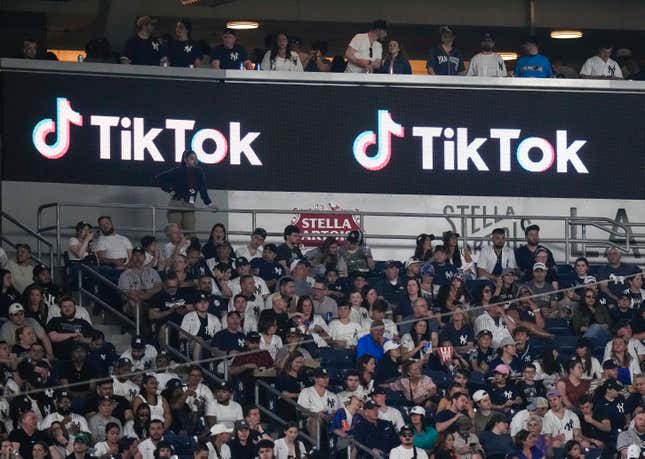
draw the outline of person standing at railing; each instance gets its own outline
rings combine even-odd
[[[164,43],[153,35],[154,31],[154,25],[157,21],[149,16],[140,16],[136,22],[136,34],[127,41],[120,59],[122,64],[151,65],[158,66],[162,65],[167,67],[168,63],[167,49]]]
[[[372,73],[380,67],[382,62],[382,46],[380,42],[386,39],[388,26],[385,20],[376,20],[371,25],[368,33],[357,34],[353,37],[345,52],[345,57],[348,62],[344,73]]]
[[[176,22],[175,29],[175,37],[168,42],[168,54],[171,66],[176,67],[200,67],[202,62],[203,57],[200,49],[197,43],[190,38],[192,30],[192,24],[190,20],[182,18]]]
[[[203,202],[212,209],[217,209],[209,197],[205,174],[199,165],[196,153],[192,151],[185,151],[182,156],[181,165],[157,175],[156,179],[162,190],[170,194],[170,199],[168,206],[172,208],[167,211],[168,222],[177,224],[184,232],[187,237],[193,237],[195,230],[195,205],[198,193]]]
[[[456,35],[452,29],[448,26],[442,26],[439,31],[440,35],[440,44],[437,45],[430,49],[426,67],[428,75],[438,75],[453,76],[465,74],[465,69],[463,57],[459,49],[454,46]]]

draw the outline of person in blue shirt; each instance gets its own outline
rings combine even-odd
[[[451,284],[453,278],[459,273],[456,267],[448,262],[449,253],[447,247],[440,245],[435,247],[432,265],[434,270],[433,284],[441,286]]]
[[[120,61],[125,64],[146,65],[160,66],[168,64],[167,49],[163,42],[157,38],[153,37],[155,20],[148,16],[140,16],[136,22],[136,34],[127,41],[124,47]]]
[[[535,446],[535,442],[536,436],[532,433],[530,433],[526,430],[521,430],[515,435],[514,442],[515,448],[510,451],[509,457],[521,459],[540,459],[544,457],[544,452]]]
[[[356,354],[357,359],[366,354],[372,356],[377,362],[384,354],[384,350],[383,346],[385,342],[384,333],[384,323],[379,320],[374,320],[370,327],[370,333],[360,338],[357,343]]]
[[[461,53],[458,49],[454,47],[454,43],[456,36],[453,30],[447,26],[442,26],[440,29],[441,44],[434,46],[430,51],[426,66],[429,75],[465,75],[465,68],[463,58]]]
[[[251,63],[246,49],[237,43],[237,34],[235,30],[227,28],[222,35],[222,44],[215,47],[212,52],[211,59],[211,64],[212,68],[217,69],[242,70],[251,68]]]
[[[534,36],[530,36],[523,39],[521,47],[524,55],[516,62],[514,73],[515,77],[534,78],[551,78],[553,75],[552,67],[548,58],[540,54],[539,53],[538,42]]]
[[[273,291],[279,279],[281,279],[286,273],[285,268],[276,261],[277,253],[277,249],[276,245],[272,243],[264,244],[264,247],[261,258],[255,258],[251,260],[251,266],[252,272],[262,278],[266,283],[268,288]]]

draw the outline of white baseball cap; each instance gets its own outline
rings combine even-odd
[[[424,416],[426,415],[426,412],[424,408],[420,406],[415,406],[410,410],[409,414],[411,415],[414,414]]]
[[[10,315],[18,313],[16,312],[24,311],[24,307],[19,303],[14,303],[10,305],[8,309],[8,314]]]
[[[395,342],[391,340],[387,340],[383,345],[383,349],[385,353],[386,352],[396,349],[400,348],[400,344]]]
[[[475,403],[477,403],[484,399],[484,398],[489,397],[489,393],[488,395],[487,391],[480,389],[481,390],[477,390],[473,395],[472,398]]]
[[[210,429],[210,435],[212,436],[216,436],[222,433],[232,433],[233,429],[232,428],[228,428],[225,424],[219,423],[218,424],[214,424]]]

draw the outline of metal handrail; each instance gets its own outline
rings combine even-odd
[[[599,244],[608,247],[616,247],[624,253],[629,253],[632,245],[629,225],[607,217],[553,216],[546,215],[510,215],[502,217],[507,220],[536,220],[564,222],[564,239],[544,239],[543,242],[565,243],[565,262],[569,264],[571,247],[576,244],[590,245]],[[56,230],[56,247],[60,261],[61,253],[61,208],[66,207],[110,208],[147,210],[151,212],[151,226],[143,229],[154,236],[157,231],[157,211],[168,210],[186,210],[182,208],[163,205],[120,203],[53,202],[44,204],[38,207],[37,216],[37,232]],[[457,214],[449,213],[376,212],[345,209],[339,211],[327,210],[316,210],[316,214],[335,215],[349,213],[358,216],[362,228],[366,217],[427,218],[459,220],[461,224],[460,232],[465,246],[470,241],[488,241],[488,236],[472,236],[468,234],[467,219],[492,218],[492,215],[481,213]],[[230,231],[229,235],[250,235],[255,227],[258,215],[289,215],[299,211],[294,209],[226,209],[194,208],[196,212],[207,213],[246,214],[251,216],[251,227],[249,231]],[[574,238],[570,237],[572,226],[592,226],[614,237],[625,239],[620,244],[612,241]],[[56,208],[56,225],[41,226],[43,211],[50,208]],[[368,233],[369,238],[376,239],[413,240],[417,235],[385,235]],[[520,242],[521,238],[510,238],[509,242]],[[311,233],[312,237],[326,236],[325,234]],[[270,235],[281,235],[278,233],[270,233]],[[611,225],[611,229],[604,226]]]
[[[4,218],[31,236],[36,239],[38,248],[38,256],[34,257],[38,262],[43,264],[42,257],[40,251],[40,244],[41,242],[49,248],[49,264],[46,265],[50,268],[54,268],[54,261],[53,244],[50,242],[36,231],[23,224],[7,213],[0,210],[0,216]],[[13,248],[17,245],[2,235],[1,239]]]
[[[176,358],[181,360],[186,363],[193,364],[192,360],[183,354],[177,349],[170,345],[167,345],[163,348],[166,350]],[[195,364],[199,367],[204,375],[213,380],[217,383],[223,382],[223,380],[206,368],[199,364]]]
[[[112,289],[121,294],[121,289],[111,281],[88,265],[82,263],[78,263],[79,268],[78,275],[79,292],[88,296],[95,302],[99,303],[103,308],[108,309],[110,313],[114,314],[127,324],[134,328],[138,336],[140,333],[140,306],[137,305],[136,317],[134,322],[126,315],[116,309],[83,287],[83,273],[86,273],[94,279],[99,281],[104,285]],[[79,303],[82,307],[82,294],[79,298]]]
[[[228,358],[224,358],[227,354],[219,349],[210,345],[200,338],[189,333],[175,323],[170,321],[167,321],[163,324],[175,330],[184,338],[192,342],[193,344],[198,345],[204,350],[214,356],[219,356],[223,357],[222,359],[224,367],[224,379],[221,378],[213,374],[213,378],[218,382],[222,382],[228,380],[228,371],[229,365]],[[193,357],[190,356],[185,356],[189,359]]]
[[[316,441],[301,431],[300,435],[308,441],[320,448],[320,418],[316,417],[317,413],[312,412],[285,396],[279,391],[272,386],[265,382],[260,380],[256,380],[255,396],[256,406],[263,412],[284,425],[287,422],[268,409],[261,406],[259,402],[260,396],[260,387],[278,398],[294,408],[306,418],[315,417],[317,421],[318,437]],[[374,458],[380,458],[380,456],[376,454],[367,447],[353,438],[349,437],[345,438],[348,442],[364,452]],[[348,458],[351,457],[348,450]]]

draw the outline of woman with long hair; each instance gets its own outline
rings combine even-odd
[[[207,241],[202,248],[202,253],[205,259],[217,258],[216,250],[216,246],[221,243],[227,241],[227,231],[225,226],[221,223],[215,223],[212,227]]]
[[[329,328],[327,324],[320,314],[316,314],[314,310],[313,300],[308,296],[302,296],[298,299],[296,311],[302,314],[300,321],[300,328],[304,335],[310,335],[317,347],[328,347],[332,341]]]
[[[565,374],[565,371],[559,356],[559,351],[556,345],[551,344],[551,346],[544,349],[542,355],[541,359],[534,362],[536,369],[536,380],[541,380],[545,387],[552,386]]]
[[[388,44],[388,49],[385,54],[383,62],[377,73],[390,74],[412,74],[412,70],[406,53],[401,47],[399,41],[391,39]]]
[[[105,427],[105,441],[99,442],[95,444],[95,456],[99,458],[108,455],[116,456],[119,452],[119,441],[121,437],[121,429],[117,423],[113,422],[108,422]]]
[[[437,392],[437,387],[429,376],[422,374],[422,365],[419,361],[409,360],[403,366],[403,377],[389,384],[390,389],[401,392],[408,401],[416,405],[426,407],[430,407],[431,399]]]
[[[415,251],[413,257],[423,262],[430,261],[433,255],[432,242],[435,238],[433,234],[429,234],[423,233],[416,237],[416,246]]]
[[[456,306],[449,317],[449,323],[444,327],[440,339],[441,341],[448,340],[451,342],[456,352],[462,354],[470,351],[474,344],[474,332],[467,313],[461,306]]]
[[[278,32],[273,43],[272,49],[266,52],[262,61],[261,66],[262,70],[269,71],[278,71],[299,72],[303,72],[303,66],[297,53],[291,49],[291,45],[288,38],[287,34],[282,32]]]
[[[411,358],[427,361],[432,350],[432,342],[431,333],[429,329],[427,320],[422,319],[414,322],[410,330],[410,332],[403,335],[401,340],[402,356],[402,361],[405,361]]]
[[[472,256],[470,250],[466,245],[462,251],[459,247],[458,240],[460,236],[458,233],[451,231],[447,231],[442,234],[443,245],[448,249],[448,262],[465,274],[467,273],[476,278],[476,273]]]
[[[140,440],[147,438],[149,425],[151,420],[151,411],[149,405],[145,403],[140,403],[135,410],[133,408],[134,415],[133,419],[127,421],[123,430],[123,436],[133,438]]]
[[[8,317],[8,309],[10,305],[18,301],[21,296],[17,289],[13,285],[13,280],[11,272],[4,269],[0,269],[0,277],[2,286],[0,290],[0,317]]]
[[[373,305],[380,299],[379,294],[376,288],[372,287],[368,287],[365,293],[365,298],[363,302],[363,307],[367,310],[370,315],[371,311]]]
[[[454,459],[457,457],[455,452],[454,445],[454,434],[448,431],[444,431],[439,434],[437,438],[435,450],[433,455],[434,459]]]
[[[304,385],[304,381],[303,368],[305,359],[297,350],[288,357],[283,369],[279,374],[276,380],[275,386],[276,390],[280,391],[284,397],[296,401]],[[278,415],[284,419],[295,419],[296,411],[293,406],[281,400],[278,400],[277,409]]]
[[[611,319],[610,313],[607,307],[598,301],[597,293],[593,289],[587,288],[582,291],[580,300],[574,309],[573,320],[572,320],[574,329],[578,335],[582,335],[590,340],[592,344],[599,346],[603,345],[612,337],[608,330]]]
[[[155,376],[149,374],[143,376],[139,393],[132,401],[132,410],[136,412],[138,407],[143,404],[149,405],[150,413],[150,420],[161,420],[164,424],[164,428],[168,429],[172,423],[172,416],[169,404],[165,398],[157,393],[158,386],[158,382]]]
[[[582,338],[577,343],[575,358],[581,363],[583,371],[581,378],[588,381],[599,380],[602,376],[602,368],[598,359],[594,357],[591,353],[589,340]]]
[[[425,418],[426,412],[424,408],[420,406],[415,406],[410,411],[410,422],[414,430],[413,446],[426,450],[431,450],[436,445],[438,434],[434,427],[426,424]]]
[[[289,422],[284,427],[284,436],[274,442],[274,449],[275,459],[303,459],[307,457],[305,445],[298,439],[299,429],[298,424],[294,422]]]
[[[627,343],[625,339],[621,337],[614,337],[612,341],[610,357],[616,363],[618,372],[618,378],[624,385],[630,385],[635,375],[641,374],[640,364],[638,360],[632,356],[627,347]]]
[[[405,292],[398,301],[398,307],[396,313],[397,317],[404,318],[413,314],[413,306],[415,301],[419,298],[424,296],[421,290],[421,284],[417,278],[409,278],[406,282],[406,288]],[[428,304],[431,304],[427,297]]]
[[[374,376],[376,368],[376,360],[370,355],[364,354],[357,360],[356,367],[359,373],[360,387],[363,393],[369,393],[373,390],[374,386]]]
[[[276,321],[272,318],[266,317],[261,319],[258,325],[258,331],[260,334],[260,345],[259,349],[267,350],[274,361],[279,350],[283,347],[283,343],[281,337],[277,335],[277,326]]]
[[[584,459],[583,451],[581,445],[578,441],[574,440],[570,440],[565,443],[564,448],[565,454],[565,459]]]
[[[49,316],[49,308],[44,299],[41,287],[35,284],[31,284],[24,290],[22,302],[25,310],[25,316],[33,318],[42,326],[45,327]]]
[[[540,459],[544,457],[544,453],[535,445],[535,434],[523,429],[516,434],[514,440],[514,448],[510,453],[515,457],[522,459]]]
[[[49,448],[43,441],[38,441],[32,445],[32,459],[48,459],[52,458]]]
[[[588,380],[582,378],[583,374],[583,370],[582,363],[577,359],[570,359],[567,363],[567,376],[564,377],[557,382],[556,387],[559,391],[561,395],[563,404],[569,409],[573,409],[578,406],[578,402],[582,396],[586,394],[589,390],[590,384]]]
[[[331,236],[326,238],[321,247],[317,247],[309,251],[305,254],[306,258],[312,263],[312,271],[314,275],[321,278],[325,276],[326,272],[331,269],[336,270],[338,273],[339,277],[347,277],[347,266],[343,258],[338,251],[339,247],[338,240],[334,237]]]
[[[162,189],[170,195],[168,207],[172,208],[167,211],[168,223],[177,223],[188,238],[195,235],[195,205],[198,193],[205,205],[215,208],[208,194],[208,188],[205,175],[199,163],[195,152],[188,150],[182,154],[181,165],[164,172],[156,176],[156,180]]]
[[[179,288],[195,288],[196,284],[196,280],[192,278],[188,268],[188,264],[187,257],[181,254],[175,254],[172,259],[171,263],[171,267],[167,271],[168,273],[173,272],[176,276],[178,280],[179,284]]]

